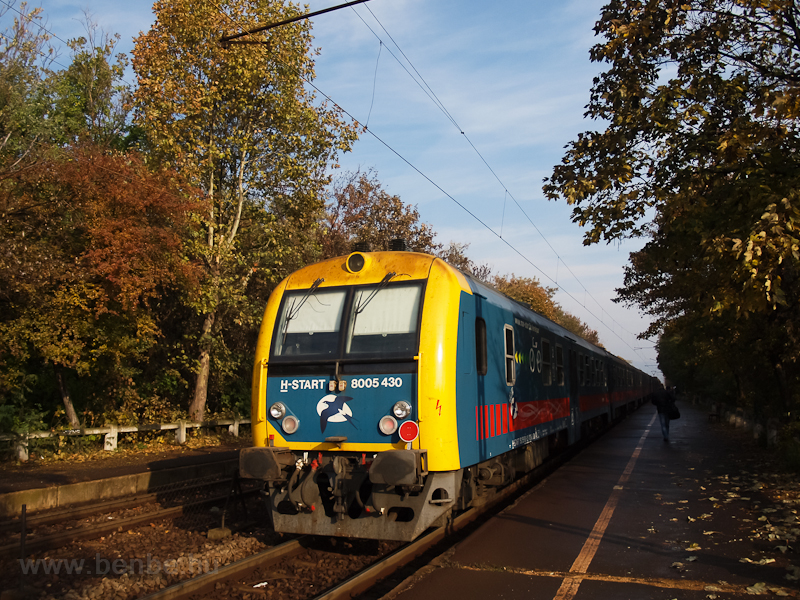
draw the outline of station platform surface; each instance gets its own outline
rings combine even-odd
[[[709,422],[708,411],[679,402],[682,418],[670,424],[670,442],[664,442],[654,406],[642,406],[558,470],[429,566],[425,574],[410,582],[395,598],[406,600],[454,598],[559,599],[701,599],[749,597],[754,594],[797,598],[800,557],[790,545],[791,524],[797,521],[797,504],[775,499],[758,484],[757,461],[750,460],[742,446],[742,434],[733,437],[724,425]]]
[[[191,448],[176,447],[161,452],[151,453],[117,455],[81,462],[68,460],[44,464],[40,464],[33,460],[26,463],[12,463],[0,465],[0,495],[12,492],[94,481],[127,475],[168,470],[226,460],[238,460],[239,448],[225,447]]]
[[[195,449],[177,448],[154,453],[131,454],[127,453],[84,462],[65,461],[54,463],[5,464],[0,467],[0,518],[18,518],[23,512],[34,513],[107,500],[111,500],[162,491],[191,480],[231,477],[238,465],[239,448],[212,447]]]

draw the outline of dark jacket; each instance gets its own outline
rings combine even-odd
[[[669,413],[675,408],[675,399],[671,392],[665,389],[659,389],[651,395],[651,401],[657,408],[658,413]]]

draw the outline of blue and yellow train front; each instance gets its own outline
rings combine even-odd
[[[275,531],[382,539],[411,540],[455,507],[462,479],[457,430],[456,385],[460,304],[472,292],[464,275],[432,256],[406,252],[357,253],[309,266],[283,280],[268,301],[257,346],[252,398],[253,447],[241,452],[240,474],[267,482]]]

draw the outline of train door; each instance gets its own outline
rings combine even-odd
[[[572,444],[580,438],[580,388],[578,374],[578,357],[577,353],[574,349],[570,349],[568,354],[569,362],[569,373],[568,388],[570,408],[570,443]]]
[[[462,298],[458,338],[458,361],[456,383],[459,431],[459,448],[461,465],[466,466],[478,463],[488,455],[487,445],[488,439],[486,379],[489,372],[489,343],[482,296],[475,294],[466,298]]]

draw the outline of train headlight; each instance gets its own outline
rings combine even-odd
[[[282,403],[278,402],[272,405],[269,410],[270,415],[274,420],[279,420],[285,416],[286,412],[286,407]]]
[[[299,421],[296,416],[291,415],[287,415],[283,420],[281,424],[283,430],[287,435],[291,435],[297,431],[299,427]]]
[[[414,441],[418,437],[419,433],[419,428],[416,422],[412,421],[405,421],[400,425],[399,429],[399,433],[400,439],[404,442],[408,443]]]
[[[347,257],[346,264],[346,270],[351,273],[357,273],[361,271],[366,264],[366,257],[359,252],[354,252]]]
[[[394,416],[398,419],[404,419],[408,417],[411,413],[411,406],[408,402],[404,401],[398,401],[393,407],[392,412]]]
[[[381,432],[385,435],[391,435],[396,432],[398,428],[398,424],[395,418],[390,415],[386,415],[380,419],[379,424],[379,428]]]

